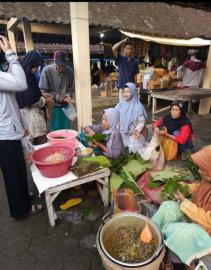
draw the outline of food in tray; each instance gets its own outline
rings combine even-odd
[[[123,262],[130,263],[139,263],[147,260],[151,258],[157,248],[159,243],[158,238],[153,235],[153,237],[150,243],[144,243],[144,242],[140,240],[140,236],[141,230],[138,226],[120,226],[116,231],[116,232],[109,237],[105,243],[106,250],[108,251],[111,256]]]
[[[60,152],[58,151],[50,155],[43,160],[45,163],[50,163],[48,164],[57,163],[63,161],[67,158],[67,156],[64,152]]]
[[[80,155],[83,156],[88,156],[92,154],[93,153],[93,149],[91,148],[85,148],[81,150]]]

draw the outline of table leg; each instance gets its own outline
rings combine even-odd
[[[157,100],[154,96],[152,99],[152,117],[153,119],[156,111],[157,105]]]
[[[109,203],[109,177],[105,177],[105,185],[103,185],[103,189],[104,199],[104,206],[107,207]]]
[[[151,93],[149,91],[148,96],[148,108],[150,108],[151,102]]]
[[[55,215],[54,211],[53,204],[51,201],[51,196],[49,192],[47,190],[45,193],[45,197],[47,209],[50,223],[50,224],[53,228],[55,225]]]

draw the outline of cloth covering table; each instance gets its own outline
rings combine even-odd
[[[56,212],[53,205],[54,201],[62,191],[73,187],[94,181],[96,181],[99,192],[105,207],[108,206],[109,200],[109,194],[108,188],[109,182],[110,170],[105,168],[93,173],[80,177],[78,177],[70,171],[65,175],[61,177],[57,178],[49,178],[42,176],[36,166],[33,164],[31,167],[32,177],[34,182],[37,187],[39,194],[45,193],[46,206],[47,208],[50,224],[52,227],[55,226],[55,221],[57,218]],[[36,150],[49,145],[49,143],[44,144],[35,147]],[[79,147],[81,148],[85,147],[79,143]],[[74,157],[73,163],[78,159]]]

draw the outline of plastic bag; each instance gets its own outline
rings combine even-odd
[[[145,152],[141,155],[143,159],[147,161],[147,160],[151,160],[153,163],[155,169],[162,170],[165,164],[164,152],[163,151],[162,147],[160,143],[159,138],[158,136],[154,134],[148,146],[145,150]]]
[[[62,108],[62,110],[65,115],[70,121],[74,121],[76,119],[77,115],[76,111],[73,105],[71,104],[66,107]]]
[[[141,137],[138,139],[136,139],[132,136],[130,136],[129,141],[129,146],[128,144],[129,150],[130,154],[131,152],[134,153],[138,153],[139,155],[143,155],[147,146],[148,146],[148,145],[147,141],[146,143],[144,138],[141,134]]]
[[[31,155],[34,151],[35,150],[34,147],[30,141],[27,137],[23,137],[22,139],[21,137],[22,149],[23,147],[24,156],[27,162],[30,163],[31,163]]]

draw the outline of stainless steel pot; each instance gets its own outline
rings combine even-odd
[[[148,264],[158,257],[164,246],[163,243],[163,239],[162,235],[160,231],[156,226],[153,221],[144,216],[143,215],[131,212],[123,212],[106,219],[103,223],[99,229],[99,243],[104,253],[109,259],[118,264],[127,267],[140,267]],[[154,235],[158,237],[159,243],[158,247],[155,251],[153,255],[147,260],[143,262],[139,263],[126,263],[118,260],[112,257],[107,251],[104,244],[108,238],[110,238],[111,235],[115,233],[120,226],[137,226],[141,228],[139,229],[143,229],[148,219],[149,222],[149,226],[151,231]]]

